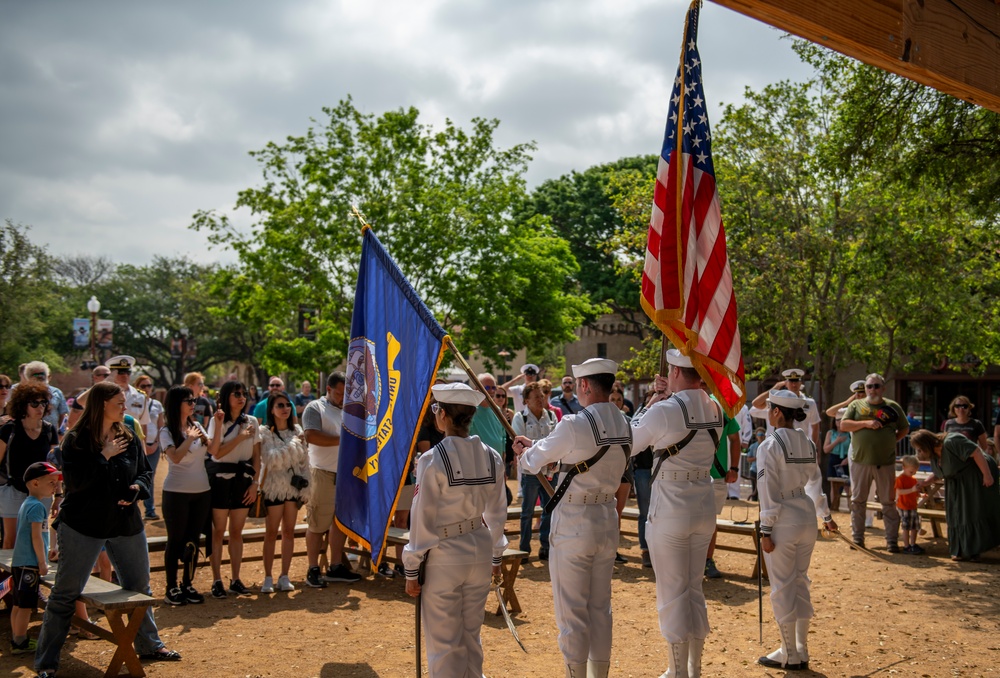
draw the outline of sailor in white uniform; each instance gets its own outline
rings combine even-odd
[[[469,426],[483,395],[464,384],[433,385],[435,424],[447,437],[421,456],[417,464],[409,543],[404,547],[402,557],[406,578],[406,592],[412,596],[421,595],[422,621],[430,677],[482,677],[483,655],[480,633],[492,576],[500,574],[501,559],[508,542],[504,534],[506,507],[504,463],[499,453],[483,443],[476,436],[468,437]],[[422,561],[425,565],[425,578],[422,585],[417,581]]]
[[[567,667],[567,676],[574,678],[605,678],[609,673],[612,641],[611,583],[619,534],[615,495],[630,455],[631,431],[620,411],[609,399],[617,369],[616,362],[605,359],[592,359],[571,368],[578,385],[578,398],[584,409],[575,415],[566,415],[547,437],[536,442],[522,436],[515,438],[514,449],[523,473],[538,473],[550,463],[560,462],[560,482],[553,500],[555,504],[551,522],[549,571],[551,576],[556,620],[559,631],[558,643]]]
[[[716,505],[710,468],[713,464],[724,422],[721,406],[711,399],[690,359],[675,349],[669,349],[666,357],[670,367],[667,379],[657,376],[654,386],[655,393],[646,412],[632,421],[635,451],[653,446],[654,458],[651,499],[645,531],[656,579],[657,605],[661,633],[669,645],[668,668],[661,678],[700,677],[703,647],[710,630],[706,603],[702,587],[707,551],[716,526]]]
[[[768,420],[774,430],[757,449],[758,493],[760,502],[761,542],[770,582],[770,599],[781,637],[781,648],[758,660],[762,666],[790,670],[807,669],[809,659],[807,641],[809,622],[814,613],[810,597],[810,580],[807,573],[817,537],[816,516],[821,517],[827,530],[836,530],[837,526],[830,514],[826,497],[821,490],[821,474],[816,462],[816,449],[804,432],[793,428],[794,421],[806,420],[805,398],[788,390],[778,390],[768,396]]]
[[[750,416],[756,418],[768,419],[767,408],[765,404],[767,396],[780,390],[789,390],[805,400],[804,410],[807,416],[804,420],[794,422],[794,428],[804,430],[811,441],[819,448],[821,440],[819,436],[821,417],[815,400],[801,392],[801,385],[805,372],[798,368],[792,368],[782,371],[784,381],[776,383],[769,392],[763,392],[754,399],[749,410]],[[765,433],[769,436],[774,431],[771,424],[767,423]]]

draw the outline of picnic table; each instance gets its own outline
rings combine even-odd
[[[142,665],[134,650],[133,643],[148,607],[156,604],[157,600],[144,594],[124,589],[113,583],[91,576],[80,598],[85,603],[102,611],[111,627],[111,631],[74,615],[71,621],[72,625],[92,633],[117,646],[116,650],[105,673],[106,677],[118,676],[123,665],[128,669],[128,675],[136,678],[146,675]],[[0,571],[11,572],[13,549],[0,550]],[[59,563],[52,563],[46,575],[40,578],[41,586],[52,589]]]

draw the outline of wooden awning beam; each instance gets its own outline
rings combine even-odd
[[[716,3],[862,61],[1000,113],[1000,0],[712,0]]]

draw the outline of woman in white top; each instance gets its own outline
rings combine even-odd
[[[213,525],[211,563],[214,581],[211,594],[216,598],[225,598],[227,594],[221,578],[222,543],[228,526],[229,537],[228,544],[231,572],[229,591],[237,595],[250,595],[250,590],[244,586],[240,578],[243,553],[243,532],[250,505],[256,500],[260,465],[260,435],[257,419],[244,413],[247,394],[245,386],[240,381],[232,380],[224,383],[219,392],[218,408],[212,417],[208,430],[210,459],[207,466],[212,492],[211,500]]]
[[[281,573],[278,580],[278,591],[291,591],[295,589],[288,576],[294,550],[295,528],[299,508],[308,501],[310,493],[308,484],[309,472],[308,452],[303,442],[303,431],[292,411],[291,402],[286,392],[269,395],[264,425],[261,429],[261,487],[267,508],[265,540],[263,547],[263,557],[265,577],[261,593],[274,593],[272,571],[277,534],[280,526],[282,539],[281,560]]]
[[[803,431],[793,428],[795,422],[806,420],[805,398],[788,390],[771,392],[767,400],[768,421],[774,429],[757,448],[758,490],[760,504],[761,542],[771,586],[770,596],[775,619],[778,623],[781,639],[781,648],[758,660],[762,666],[789,670],[808,669],[807,637],[810,620],[814,613],[810,596],[808,571],[817,536],[816,516],[822,517],[826,529],[836,530],[837,526],[830,514],[826,497],[822,492],[822,477],[818,466],[815,446]]]
[[[503,530],[506,518],[506,502],[504,464],[499,453],[468,433],[476,408],[485,396],[463,384],[433,385],[435,425],[447,436],[418,459],[416,489],[411,511],[410,541],[402,550],[407,593],[412,596],[422,595],[422,616],[429,677],[462,676],[482,676],[483,656],[480,634],[491,578],[500,574],[501,557],[507,545]],[[426,574],[423,583],[419,581],[420,567],[426,561]]]
[[[168,460],[168,473],[163,485],[162,510],[167,532],[167,543],[164,557],[167,588],[165,602],[172,605],[201,604],[205,599],[192,585],[197,563],[199,541],[210,512],[210,487],[205,465],[208,441],[205,430],[196,422],[194,417],[196,400],[191,389],[183,386],[174,386],[168,392],[165,405],[165,425],[160,431],[159,438],[160,446]],[[177,581],[178,561],[183,561],[183,577],[180,587]]]

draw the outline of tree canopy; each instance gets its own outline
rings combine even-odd
[[[498,149],[493,137],[499,122],[474,118],[468,131],[447,120],[441,131],[420,123],[417,108],[386,112],[378,117],[360,112],[349,98],[333,108],[325,108],[322,126],[316,120],[306,133],[251,153],[261,165],[264,183],[240,192],[235,206],[249,210],[255,222],[249,233],[237,232],[226,215],[204,210],[195,215],[193,228],[205,230],[214,246],[233,248],[241,265],[225,282],[232,291],[228,310],[252,326],[261,328],[265,342],[258,360],[271,371],[328,369],[346,354],[361,241],[360,226],[352,215],[352,205],[360,208],[411,284],[464,352],[477,351],[493,363],[502,363],[500,353],[526,347],[537,349],[571,340],[575,329],[592,309],[586,295],[568,283],[580,269],[567,243],[544,217],[515,218],[515,211],[527,198],[523,175],[530,159],[531,143]],[[318,309],[315,342],[296,336],[293,316],[300,305]]]

